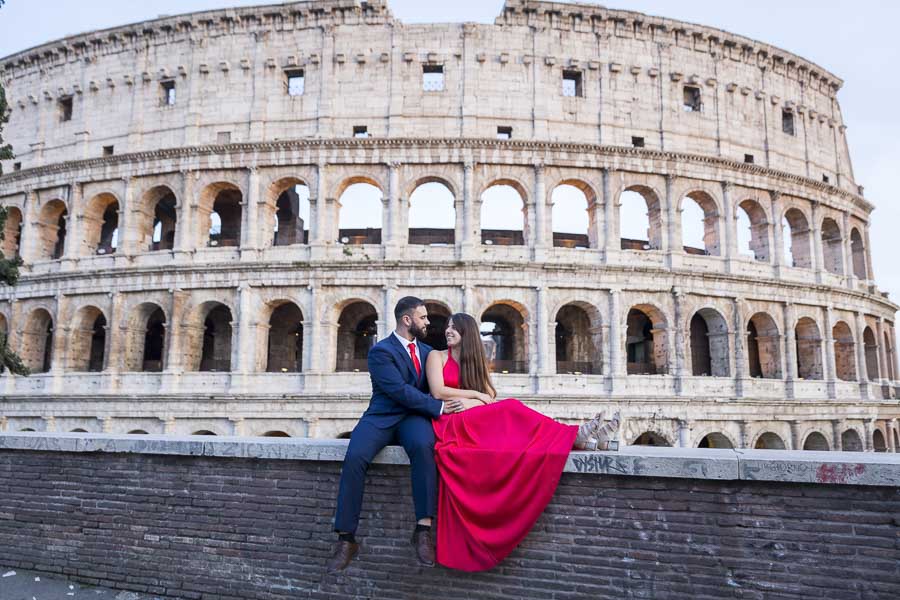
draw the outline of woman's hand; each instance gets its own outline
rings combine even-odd
[[[489,404],[493,402],[494,400],[489,394],[483,393],[479,393],[477,397],[481,402],[483,404]]]
[[[462,410],[466,410],[480,406],[484,405],[480,399],[481,398],[473,398],[469,399],[465,399],[461,400],[463,406]]]

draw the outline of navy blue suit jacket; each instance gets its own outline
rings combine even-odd
[[[368,365],[372,386],[372,395],[369,406],[363,417],[382,429],[392,427],[408,415],[415,414],[431,418],[439,418],[442,408],[442,402],[429,395],[425,367],[427,357],[432,348],[420,341],[418,342],[422,373],[418,377],[409,352],[392,333],[372,347],[368,354]]]

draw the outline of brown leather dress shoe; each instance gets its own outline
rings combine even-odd
[[[418,560],[423,566],[432,567],[435,565],[435,547],[432,532],[429,528],[429,530],[419,531],[414,531],[411,542],[415,549]]]
[[[338,541],[334,553],[325,566],[329,574],[334,574],[344,569],[358,553],[359,548],[359,544],[347,541]]]

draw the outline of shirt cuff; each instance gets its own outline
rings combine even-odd
[[[444,408],[444,403],[445,402],[441,401],[441,408],[440,406],[439,416],[442,416]]]

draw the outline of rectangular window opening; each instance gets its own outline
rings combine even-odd
[[[830,179],[828,175],[827,174],[823,174],[822,179],[824,183],[830,183]]]
[[[176,100],[175,80],[167,80],[160,83],[162,93],[161,102],[163,106],[171,106],[175,104]]]
[[[107,146],[103,146],[102,151],[102,155],[105,156],[113,156],[114,154],[114,147],[113,145],[109,145]]]
[[[17,162],[13,164],[13,171],[20,171],[22,167],[22,163],[21,162]]]
[[[497,126],[497,139],[504,140],[510,140],[512,137],[512,127],[508,126]]]
[[[225,131],[227,132],[217,132],[217,144],[227,144],[231,142],[231,132]]]
[[[291,70],[285,71],[287,86],[287,91],[289,96],[301,96],[304,94],[305,86],[305,75],[303,69],[299,70]]]
[[[783,132],[789,135],[795,135],[794,116],[792,111],[782,110],[782,126]]]
[[[755,160],[754,155],[750,154],[745,154],[744,157],[744,162],[747,164],[754,164]]]
[[[443,65],[425,64],[427,65],[423,65],[423,90],[427,92],[436,92],[444,90],[444,72]]]
[[[368,138],[369,134],[366,126],[353,126],[353,138]]]
[[[61,122],[71,121],[73,112],[73,99],[70,95],[69,97],[64,97],[59,99],[59,103],[60,119]]]
[[[644,137],[634,136],[631,137],[633,147],[637,148],[641,148],[645,147],[645,141]]]
[[[563,70],[562,93],[564,97],[583,97],[583,92],[582,75],[581,71],[575,70]]]
[[[701,92],[699,87],[689,86],[685,86],[683,90],[683,108],[685,112],[700,112],[702,109]]]

